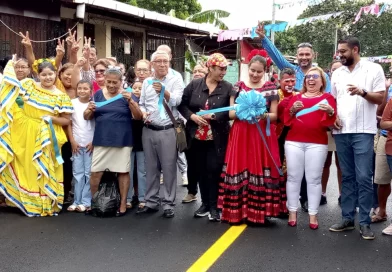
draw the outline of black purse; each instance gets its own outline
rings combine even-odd
[[[170,118],[172,123],[173,123],[176,135],[176,142],[177,148],[179,152],[184,152],[187,148],[187,143],[185,131],[185,125],[183,121],[183,120],[180,119],[176,120],[173,115],[172,112],[166,103],[167,102],[163,102],[163,105],[166,111]]]

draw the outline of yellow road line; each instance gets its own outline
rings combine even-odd
[[[186,271],[189,272],[204,272],[208,270],[216,261],[226,250],[241,234],[245,230],[247,226],[246,224],[243,225],[230,227],[205,253]]]

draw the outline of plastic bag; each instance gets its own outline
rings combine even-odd
[[[115,216],[119,208],[120,204],[120,196],[118,188],[118,180],[116,174],[107,170],[103,174],[101,181],[98,191],[94,195],[92,199],[91,214],[97,217],[108,217]]]

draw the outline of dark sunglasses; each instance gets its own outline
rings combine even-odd
[[[95,72],[96,74],[101,73],[101,74],[105,73],[106,70],[104,69],[100,69],[102,70],[95,70]]]
[[[316,74],[310,74],[305,76],[307,80],[308,79],[313,79],[311,78],[316,79],[320,78],[320,75]]]
[[[303,48],[304,47],[313,48],[312,44],[308,43],[300,43],[297,48]]]

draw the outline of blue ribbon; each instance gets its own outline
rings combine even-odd
[[[283,176],[283,170],[280,168],[278,166],[273,157],[266,140],[264,136],[261,128],[259,123],[257,121],[255,117],[254,120],[253,120],[256,125],[256,126],[264,144],[266,149],[269,154],[271,158],[271,159],[280,175]],[[268,116],[267,127],[269,123],[269,118]],[[267,132],[268,134],[268,130],[267,128]]]
[[[217,113],[224,112],[232,110],[235,110],[236,106],[236,105],[232,106],[225,107],[214,109],[201,111],[196,113],[196,115],[202,116],[203,115]]]
[[[148,79],[148,84],[151,85],[155,83],[160,83],[162,86],[162,88],[160,93],[158,102],[158,106],[160,117],[163,120],[167,118],[165,112],[165,110],[163,106],[164,94],[165,90],[165,86],[162,82],[158,80],[154,80],[150,79],[149,81]]]
[[[49,126],[51,134],[52,141],[55,153],[55,155],[56,159],[59,164],[63,164],[64,162],[60,152],[60,149],[58,143],[53,125],[52,120],[50,117],[44,117],[43,119]]]
[[[329,104],[327,100],[325,99],[321,101],[315,105],[310,108],[304,109],[298,112],[296,115],[297,118],[304,115],[314,112],[318,110],[319,110],[319,105],[322,104]]]
[[[122,94],[121,94],[119,94],[114,97],[105,101],[99,102],[97,102],[95,103],[96,107],[101,107],[114,102],[124,97],[123,96]],[[125,91],[132,93],[132,88],[128,87]]]

